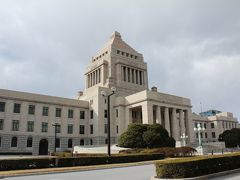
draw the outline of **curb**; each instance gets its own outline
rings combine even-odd
[[[114,164],[97,165],[93,166],[75,166],[71,167],[53,168],[34,169],[21,170],[5,171],[0,172],[0,179],[11,177],[27,176],[36,175],[54,174],[59,173],[63,173],[76,172],[85,171],[98,170],[109,169],[126,167],[137,166],[145,165],[154,164],[155,160],[153,161],[147,161],[130,163]]]
[[[226,171],[216,173],[212,174],[210,174],[202,176],[195,177],[189,178],[172,179],[170,180],[184,180],[182,179],[189,180],[207,180],[211,178],[219,177],[235,173],[239,173],[240,172],[240,168],[238,169],[237,169]],[[158,178],[155,176],[153,176],[149,179],[152,180],[169,180],[171,179]]]

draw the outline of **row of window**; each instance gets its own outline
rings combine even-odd
[[[213,132],[211,133],[212,137],[212,138],[216,138],[216,136],[215,132]],[[208,135],[205,131],[205,137],[207,140],[208,136]],[[200,136],[202,139],[203,137],[203,133],[201,131]],[[199,138],[199,136],[197,132],[196,134],[196,138]]]
[[[99,59],[105,55],[109,54],[108,53],[108,51],[105,52],[94,59],[92,60],[93,62]]]
[[[18,138],[15,136],[11,138],[11,147],[13,148],[17,148],[18,144]],[[33,139],[32,137],[28,137],[27,140],[27,148],[31,148],[33,145]],[[73,146],[73,141],[72,139],[68,139],[68,148],[72,148]],[[56,148],[60,148],[60,138],[56,138],[56,143],[55,141]],[[85,145],[84,139],[80,139],[80,144],[79,142],[80,146],[81,146]],[[0,148],[1,146],[2,142],[1,144],[2,139],[0,135]],[[90,145],[93,145],[93,142],[91,138],[90,141]]]
[[[232,122],[228,122],[222,121],[222,127],[225,128],[237,128],[237,123]]]
[[[117,49],[117,54],[122,54],[120,55],[132,58],[137,59],[137,56],[131,54],[118,50]]]
[[[20,121],[18,120],[12,120],[12,131],[19,131],[19,127]],[[34,132],[34,121],[27,121],[27,132]],[[41,127],[41,132],[48,132],[48,122],[42,122]],[[67,134],[73,134],[73,124],[68,124],[67,129]],[[79,134],[85,134],[85,125],[80,125],[79,128]],[[58,124],[56,126],[55,124],[55,129],[56,133],[61,133],[61,126],[62,125]],[[4,126],[4,120],[2,119],[0,119],[0,130],[3,130]],[[94,129],[92,123],[90,126],[90,134],[92,134],[94,133]]]
[[[207,129],[207,123],[203,123],[195,122],[195,128],[197,128],[197,126],[199,123],[201,128],[204,126],[205,129]],[[214,123],[211,123],[211,127],[212,129],[215,128],[215,127]],[[203,125],[203,126],[202,127],[202,125]]]
[[[17,103],[14,103],[13,112],[14,113],[21,113],[21,104]],[[35,105],[29,105],[28,108],[28,114],[33,115],[35,114]],[[49,107],[45,106],[42,109],[42,116],[49,116]],[[62,115],[62,108],[56,108],[55,111],[55,116],[57,117],[61,117]],[[5,112],[5,107],[6,103],[4,102],[0,102],[0,112]],[[72,109],[68,109],[68,118],[73,118],[74,116],[74,110]],[[80,119],[85,119],[85,111],[80,111]]]

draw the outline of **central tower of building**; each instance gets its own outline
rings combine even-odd
[[[106,87],[107,88],[116,87],[118,91],[118,95],[122,96],[126,96],[141,91],[148,89],[148,85],[147,64],[144,62],[143,55],[139,53],[122,40],[120,33],[115,31],[110,38],[103,48],[92,58],[91,63],[87,68],[85,75],[86,77],[86,89],[96,86]]]

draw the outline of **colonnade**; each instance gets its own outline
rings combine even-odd
[[[145,80],[145,72],[143,70],[137,69],[131,67],[125,66],[121,66],[121,77],[122,81],[128,82],[136,84],[143,85],[146,83]]]
[[[188,119],[188,111],[186,110],[168,107],[155,106],[156,115],[157,116],[153,117],[153,123],[157,123],[162,124],[172,137],[177,141],[181,140],[180,139],[180,136],[184,133],[186,134],[186,126]]]
[[[87,75],[87,86],[88,88],[93,86],[101,82],[102,81],[101,72],[101,68],[99,68],[93,71]]]

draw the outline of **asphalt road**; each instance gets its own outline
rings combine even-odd
[[[211,180],[240,180],[240,173],[234,173],[232,174],[220,177],[214,178]]]
[[[155,175],[155,168],[153,164],[149,165],[135,166],[128,167],[118,168],[109,169],[95,170],[88,171],[74,172],[67,173],[49,174],[41,175],[25,176],[6,178],[3,179],[6,180],[150,180],[150,177]]]

